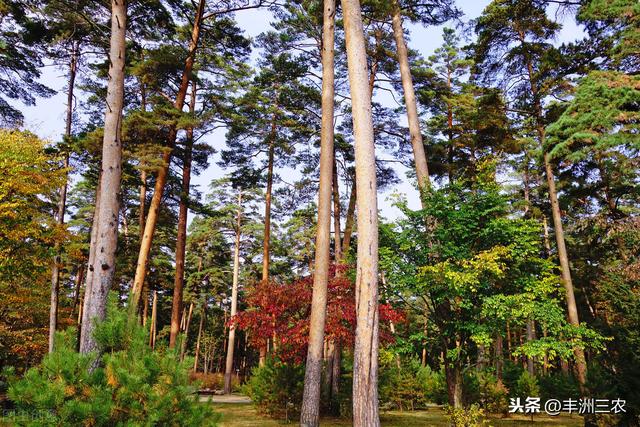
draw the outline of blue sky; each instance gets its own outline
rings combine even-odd
[[[66,70],[53,66],[45,66],[42,71],[42,82],[54,89],[60,91],[57,95],[47,99],[38,99],[36,106],[21,108],[25,116],[25,127],[43,138],[54,141],[60,138],[64,129],[64,119],[66,98],[64,91]],[[442,27],[430,27],[426,28],[415,25],[408,25],[410,35],[409,46],[413,49],[417,50],[425,57],[429,57],[442,42]],[[254,37],[270,28],[271,15],[267,11],[261,10],[249,10],[237,14],[236,18],[239,25],[245,32],[247,36]],[[417,193],[409,182],[404,182],[398,186],[379,195],[379,205],[382,215],[388,218],[396,217],[399,213],[391,204],[389,197],[395,191],[406,195],[410,206],[414,208],[418,207]],[[458,0],[457,5],[464,13],[463,21],[467,21],[478,17],[490,0]],[[193,185],[198,186],[205,191],[212,179],[220,177],[224,174],[216,164],[216,157],[210,160],[210,167],[199,176],[192,178]],[[559,43],[571,41],[582,37],[583,31],[577,26],[572,17],[568,17],[562,21],[563,27],[557,41]],[[224,130],[220,130],[204,137],[206,141],[218,150],[225,146]],[[405,176],[404,170],[397,169],[399,175],[403,180]],[[345,192],[344,185],[340,192]],[[384,103],[384,99],[377,100]],[[288,173],[284,170],[282,174]]]

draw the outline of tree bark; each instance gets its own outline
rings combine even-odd
[[[202,335],[204,323],[206,312],[206,301],[202,307],[201,317],[200,319],[197,339],[196,346],[195,354],[193,372],[197,372],[199,358],[200,354],[201,342]]]
[[[336,265],[341,263],[343,257],[342,255],[341,222],[341,209],[338,174],[335,152],[335,148],[334,146],[333,163],[333,179],[332,177],[333,185],[332,187],[333,191],[333,211],[334,233],[334,257]]]
[[[267,185],[265,197],[265,224],[264,228],[263,251],[262,276],[262,283],[267,283],[269,280],[270,254],[271,220],[271,210],[274,172],[275,140],[277,128],[275,113],[274,115],[271,128],[270,143],[268,153],[267,178]],[[259,366],[264,366],[266,361],[266,356],[268,351],[267,344],[261,346],[259,354]]]
[[[192,301],[189,306],[188,314],[186,320],[184,328],[184,338],[181,343],[180,360],[183,361],[187,346],[188,340],[189,330],[193,312],[194,304]]]
[[[499,381],[502,381],[503,377],[503,368],[504,364],[503,353],[503,339],[501,334],[497,334],[494,344],[494,352],[495,362],[496,376]]]
[[[303,397],[300,422],[302,426],[319,427],[320,392],[323,358],[324,332],[326,319],[327,291],[329,276],[331,232],[331,207],[334,167],[334,50],[335,0],[324,0],[323,17],[322,68],[322,111],[320,169],[318,204],[318,213],[313,287],[308,350],[307,354]]]
[[[242,217],[242,191],[239,191],[238,198],[238,207],[236,220],[234,257],[232,291],[230,315],[232,319],[236,315],[237,311],[238,290],[239,278],[240,248]],[[232,377],[235,343],[235,335],[236,329],[233,323],[229,326],[229,333],[226,358],[224,384],[224,394],[231,394],[231,381]]]
[[[545,168],[549,190],[549,196],[551,204],[553,221],[560,264],[562,280],[565,288],[565,293],[567,305],[569,323],[574,326],[580,326],[579,318],[570,269],[568,255],[565,243],[561,212],[558,201],[553,172],[550,161],[549,154],[545,151],[544,158]],[[576,360],[577,375],[580,386],[583,391],[585,387],[587,370],[585,358],[583,350],[578,347],[574,347],[574,353]],[[544,142],[544,130],[542,127],[541,134]],[[542,141],[541,145],[545,144]]]
[[[350,193],[350,197],[345,220],[344,234],[342,242],[342,251],[343,257],[348,255],[350,248],[353,231],[353,227],[355,220],[355,213],[357,194],[357,181],[355,175],[354,176],[353,181]]]
[[[367,84],[368,70],[360,2],[356,0],[342,0],[350,88],[352,101],[357,185],[358,224],[358,239],[356,285],[356,309],[357,321],[355,337],[353,379],[353,422],[356,427],[364,426],[373,427],[380,425],[378,409],[378,232],[377,192],[374,137],[373,130],[371,99],[371,92]]]
[[[169,344],[169,348],[174,348],[179,332],[180,314],[183,303],[186,243],[187,235],[187,225],[191,174],[192,154],[194,138],[194,131],[193,127],[188,127],[187,132],[184,151],[182,185],[180,197],[175,259],[176,267],[174,281],[174,290],[173,294]],[[192,84],[191,96],[189,106],[190,113],[194,115],[196,103],[196,92],[197,90],[195,80]]]
[[[102,158],[100,182],[100,203],[96,207],[97,212],[95,216],[93,225],[97,230],[94,252],[95,258],[89,268],[92,272],[91,285],[86,288],[80,346],[80,353],[87,353],[97,350],[97,344],[93,334],[96,321],[105,319],[107,296],[111,287],[115,270],[115,254],[117,247],[118,223],[122,160],[121,127],[124,96],[127,9],[125,0],[111,0],[111,33],[109,63],[109,78],[107,92]]]
[[[270,254],[271,221],[271,209],[273,185],[274,165],[274,159],[275,149],[274,144],[276,123],[274,118],[272,126],[272,135],[268,153],[267,180],[267,184],[265,198],[265,222],[263,246],[262,282],[268,282],[269,278]]]
[[[150,203],[137,263],[130,305],[130,310],[135,311],[139,304],[142,286],[145,280],[148,260],[157,223],[159,211],[165,186],[167,181],[172,154],[177,136],[177,129],[174,123],[169,130],[168,141],[168,148],[162,155],[163,165],[158,171],[152,199]],[[192,79],[192,72],[200,35],[206,0],[200,0],[197,9],[194,21],[186,60],[179,89],[174,104],[175,109],[182,113],[189,85]]]
[[[411,141],[414,156],[414,160],[419,189],[422,192],[429,187],[429,175],[426,155],[419,123],[419,117],[409,62],[407,48],[404,36],[400,6],[397,0],[392,0],[392,21],[393,33],[396,45],[398,60],[403,88]]]
[[[150,333],[149,344],[151,348],[155,348],[155,344],[157,329],[157,291],[153,291],[153,295],[152,310],[150,326]]]
[[[543,159],[555,233],[562,280],[565,290],[569,324],[579,326],[579,318],[570,269],[568,253],[566,247],[561,213],[550,156],[545,146],[546,134],[543,118],[542,105],[534,78],[533,64],[530,58],[526,56],[526,63],[531,92],[533,96],[534,112],[540,147],[543,151]],[[585,390],[587,366],[583,350],[575,346],[574,353],[576,359],[577,375],[581,390],[584,394]],[[525,36],[520,36],[523,44]]]
[[[526,327],[526,337],[528,343],[536,339],[535,328],[535,321],[532,319],[528,319]],[[535,359],[532,357],[527,357],[527,370],[530,375],[533,376],[535,375]]]
[[[54,348],[54,340],[58,317],[58,304],[61,257],[61,249],[59,244],[56,244],[52,267],[51,280],[50,312],[49,321],[49,343],[48,351],[52,352]],[[75,81],[77,73],[78,55],[78,42],[73,42],[69,67],[69,77],[67,95],[66,120],[65,131],[65,143],[71,135],[73,118],[73,104]],[[59,192],[58,210],[56,220],[61,227],[64,223],[64,216],[66,209],[67,183],[68,173],[65,171],[65,177],[64,184],[60,187]],[[65,170],[69,168],[69,153],[65,151],[63,166]]]
[[[84,272],[85,268],[84,263],[84,259],[79,265],[76,272],[76,279],[73,304],[72,308],[71,317],[75,315],[77,309],[80,302],[81,285],[84,279]]]

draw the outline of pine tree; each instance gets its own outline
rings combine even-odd
[[[97,350],[97,344],[93,333],[95,321],[104,319],[106,312],[107,295],[111,287],[115,271],[115,256],[118,232],[119,202],[122,168],[122,144],[121,135],[122,113],[124,101],[125,57],[126,44],[125,40],[127,17],[126,3],[121,0],[111,0],[111,35],[109,61],[110,69],[104,131],[103,148],[98,201],[92,227],[96,230],[96,238],[90,249],[93,255],[89,269],[93,272],[91,282],[87,282],[85,293],[82,327],[80,342],[80,351],[85,354]]]
[[[476,44],[477,70],[483,69],[484,76],[493,76],[500,71],[506,71],[508,75],[523,74],[526,78],[513,85],[511,95],[515,94],[520,105],[531,105],[525,111],[533,119],[538,143],[542,149],[543,165],[545,172],[561,271],[566,293],[568,316],[572,325],[580,326],[564,233],[561,210],[559,205],[554,170],[546,144],[546,126],[543,101],[554,87],[555,80],[543,58],[552,55],[556,52],[549,42],[560,26],[548,18],[543,4],[514,0],[493,1],[486,9],[476,23],[476,32],[479,38]],[[586,380],[586,363],[583,350],[576,348],[575,353],[579,382],[584,387]],[[507,60],[502,59],[502,55],[506,55]]]

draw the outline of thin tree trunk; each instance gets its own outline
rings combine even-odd
[[[236,221],[234,254],[233,277],[232,287],[231,308],[230,314],[232,319],[236,315],[237,311],[238,289],[239,279],[240,247],[242,219],[242,191],[239,191],[238,198],[238,207]],[[229,326],[229,333],[225,367],[224,388],[224,394],[231,394],[231,385],[233,366],[235,343],[235,337],[236,329],[233,323]]]
[[[196,345],[193,372],[197,372],[199,358],[200,354],[201,342],[206,311],[206,302],[203,304],[198,333]]]
[[[56,244],[52,267],[51,280],[50,310],[49,323],[49,343],[48,351],[52,353],[54,346],[54,340],[58,317],[58,304],[60,275],[61,255],[61,249],[59,244]],[[66,122],[65,131],[65,143],[71,135],[73,118],[73,105],[75,82],[77,72],[78,54],[78,42],[73,42],[69,68],[69,77],[67,95]],[[65,171],[65,179],[63,184],[59,190],[59,195],[58,208],[56,220],[59,225],[64,225],[64,216],[66,208],[67,186],[68,173]],[[69,153],[65,151],[63,166],[65,170],[69,168]]]
[[[156,335],[157,331],[157,291],[153,291],[153,296],[152,309],[151,320],[150,335],[149,344],[151,348],[155,348]]]
[[[138,306],[142,287],[145,280],[149,255],[158,219],[158,215],[165,186],[167,181],[172,153],[177,137],[177,130],[174,123],[169,130],[168,141],[169,149],[165,151],[162,157],[163,165],[158,171],[153,196],[150,204],[138,258],[130,306],[130,310],[135,310]],[[174,105],[175,109],[181,112],[183,109],[189,85],[192,79],[192,72],[200,35],[206,0],[200,0],[196,12],[187,55],[180,85]]]
[[[355,337],[353,376],[353,422],[356,427],[364,426],[373,427],[380,425],[378,408],[378,233],[377,190],[374,140],[371,101],[371,92],[367,84],[368,70],[360,2],[356,0],[342,0],[350,88],[352,101],[357,185],[358,223],[358,238],[356,288],[356,307],[357,321]]]
[[[333,193],[332,197],[333,201],[334,242],[334,259],[335,265],[341,264],[343,256],[342,251],[341,226],[341,209],[336,154],[335,145],[334,147],[333,170]],[[332,393],[332,389],[334,368],[334,364],[336,357],[336,342],[332,339],[328,344],[327,364],[324,379],[324,389],[328,398],[330,410],[335,413],[333,406],[334,397]],[[339,366],[338,371],[339,374]]]
[[[180,197],[175,259],[176,265],[174,281],[174,289],[172,303],[172,308],[169,343],[169,348],[174,348],[179,332],[180,313],[182,309],[185,267],[185,256],[186,250],[187,228],[191,174],[192,154],[194,138],[194,131],[193,127],[188,127],[184,151],[182,185]],[[191,96],[189,106],[190,113],[194,115],[196,103],[196,82],[194,81],[191,86]]]
[[[550,161],[549,155],[546,151],[544,154],[544,160],[552,212],[557,247],[561,270],[562,279],[565,289],[569,323],[574,326],[580,326],[579,318],[570,269],[568,254],[566,248],[561,213],[558,201],[554,177]],[[575,347],[574,352],[576,360],[576,364],[578,381],[583,391],[585,390],[587,368],[583,350],[579,347]],[[541,128],[542,138],[544,142],[544,129]]]
[[[353,227],[355,220],[355,213],[357,194],[357,180],[354,174],[353,180],[346,216],[345,223],[344,234],[342,242],[342,252],[343,256],[348,255],[350,248],[353,231]]]
[[[139,237],[141,242],[143,240],[145,224],[146,214],[147,179],[147,172],[141,169],[140,173],[141,183],[139,197]],[[141,299],[140,303],[143,307],[140,307],[141,324],[146,327],[147,317],[148,319],[149,296],[149,285],[145,280],[141,292]],[[143,108],[146,108],[146,101],[142,101]]]
[[[543,221],[544,239],[544,243],[546,251],[546,256],[549,257],[551,253],[550,237],[549,234],[548,223],[546,215],[543,215]]]
[[[74,316],[78,307],[80,300],[81,286],[84,279],[84,273],[85,269],[84,264],[84,260],[78,267],[76,273],[76,280],[75,287],[73,304],[71,316]]]
[[[184,329],[184,338],[181,343],[180,360],[183,361],[186,352],[188,340],[190,325],[192,317],[194,305],[192,301],[190,304],[188,313]]]
[[[92,272],[92,282],[85,292],[85,305],[81,332],[80,353],[88,353],[98,349],[93,333],[95,321],[105,319],[107,296],[112,284],[115,270],[115,255],[117,243],[120,189],[122,168],[121,122],[124,99],[124,92],[127,8],[125,0],[111,0],[112,13],[109,64],[109,77],[106,102],[107,106],[105,117],[100,185],[100,200],[95,217],[99,221],[92,226],[97,228],[97,235],[93,264],[89,267]]]
[[[300,423],[304,426],[315,427],[319,425],[321,375],[322,373],[324,333],[326,319],[327,291],[329,277],[331,230],[331,206],[334,168],[334,52],[335,0],[324,0],[322,59],[322,114],[319,193],[318,198],[318,214],[316,238],[316,245],[309,339]]]
[[[79,320],[79,324],[77,340],[77,348],[79,352],[80,347],[82,327],[84,313],[86,309],[87,297],[90,293],[93,279],[93,264],[95,260],[95,256],[97,237],[97,223],[99,222],[98,215],[99,213],[97,207],[100,203],[101,194],[100,189],[100,177],[99,175],[96,189],[95,202],[96,207],[93,214],[90,238],[89,254],[86,272],[84,292],[84,295],[81,308],[79,311],[82,315]]]
[[[396,45],[398,59],[407,113],[410,135],[414,156],[414,160],[419,189],[423,191],[429,187],[429,175],[426,156],[420,127],[414,88],[411,73],[408,57],[408,53],[403,30],[401,12],[398,0],[392,0],[392,21],[393,33]]]
[[[533,319],[528,319],[526,327],[526,337],[528,343],[536,339],[535,328],[535,323]],[[532,357],[527,357],[527,370],[530,375],[533,376],[535,375],[535,359]]]
[[[265,222],[263,246],[262,282],[266,283],[269,279],[270,253],[271,221],[271,209],[272,197],[275,147],[274,148],[275,128],[275,117],[272,126],[272,139],[269,146],[268,156],[267,179],[267,185],[265,199]]]
[[[534,100],[534,112],[537,126],[536,128],[538,135],[540,146],[544,152],[543,159],[549,196],[556,239],[558,254],[561,270],[561,276],[565,289],[569,323],[574,326],[580,326],[579,318],[570,269],[568,253],[566,247],[562,219],[562,214],[559,205],[553,170],[549,153],[547,151],[545,145],[546,133],[543,120],[543,114],[541,102],[538,95],[538,91],[534,78],[533,65],[531,59],[527,57],[526,63],[531,92]],[[583,350],[578,347],[574,347],[574,354],[576,359],[577,375],[582,393],[585,391],[586,377],[586,363]],[[524,43],[524,36],[521,36],[522,43]]]
[[[275,115],[272,122],[271,139],[268,152],[267,185],[265,199],[265,224],[264,229],[263,252],[262,277],[262,283],[266,284],[269,280],[270,252],[271,222],[271,210],[273,183],[275,146],[276,124]],[[259,366],[264,366],[266,361],[266,357],[268,350],[267,343],[261,346],[259,356]]]
[[[341,375],[341,368],[342,344],[338,339],[334,344],[332,365],[331,384],[331,392],[332,400],[331,404],[334,414],[339,415],[339,406],[337,400],[339,396],[340,385]]]
[[[334,233],[334,256],[336,265],[341,263],[343,257],[342,255],[341,222],[341,209],[338,174],[335,152],[335,147],[334,147],[332,188],[333,192],[333,211]]]
[[[496,376],[499,381],[502,381],[503,375],[503,368],[504,364],[503,353],[503,339],[501,334],[497,334],[494,346],[495,367],[496,371]]]

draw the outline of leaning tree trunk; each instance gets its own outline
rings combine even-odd
[[[174,281],[174,290],[173,294],[170,331],[169,348],[174,348],[179,333],[180,319],[180,315],[183,303],[183,296],[187,231],[187,220],[189,204],[189,198],[191,174],[192,154],[194,138],[194,131],[192,126],[187,129],[187,135],[185,143],[181,194],[180,197],[175,259],[176,263],[176,267]],[[189,107],[190,114],[194,114],[196,103],[196,84],[194,80],[192,86],[191,97]]]
[[[177,137],[177,129],[175,124],[169,129],[168,142],[168,148],[162,156],[163,164],[158,170],[152,199],[149,208],[141,243],[130,304],[131,314],[135,313],[139,303],[142,287],[146,276],[148,260],[155,231],[164,190],[168,176],[172,153]],[[175,110],[182,112],[191,78],[204,15],[205,0],[200,0],[195,17],[185,65],[183,70],[181,82],[174,105]]]
[[[107,296],[112,284],[114,274],[117,243],[122,154],[121,133],[122,112],[124,101],[124,92],[127,6],[125,0],[112,0],[111,5],[112,12],[109,63],[109,77],[106,102],[107,106],[105,117],[100,186],[100,201],[96,208],[93,225],[96,229],[96,237],[93,262],[88,266],[92,273],[92,279],[86,290],[80,344],[80,353],[86,353],[97,350],[97,343],[93,335],[96,320],[105,319]]]
[[[50,313],[49,320],[49,352],[53,352],[55,334],[58,316],[58,307],[59,285],[60,276],[59,271],[61,262],[60,245],[56,244],[52,268],[51,279]],[[69,77],[67,95],[67,101],[65,129],[65,140],[71,136],[72,129],[74,89],[77,72],[78,58],[78,42],[73,42],[69,68]],[[60,187],[59,194],[58,208],[56,220],[58,224],[63,225],[66,207],[67,185],[67,172],[65,172],[65,177],[64,184]],[[64,158],[63,166],[65,170],[69,168],[69,153],[66,152]]]
[[[561,215],[552,167],[550,161],[549,155],[546,151],[544,154],[544,160],[550,199],[559,260],[561,269],[561,275],[564,286],[568,312],[569,323],[574,326],[579,326],[579,319],[570,270],[568,254],[566,247]],[[584,391],[586,382],[586,374],[587,370],[584,352],[581,348],[575,346],[574,350],[579,384]],[[542,146],[544,143],[544,128],[541,132]]]
[[[414,156],[414,160],[419,189],[423,192],[429,185],[429,175],[426,155],[419,123],[419,118],[414,88],[409,64],[407,47],[405,42],[402,21],[401,12],[398,0],[392,0],[392,24],[394,37],[396,45],[398,60],[403,88],[411,141]]]
[[[322,56],[322,112],[321,137],[320,172],[316,245],[309,338],[300,422],[302,426],[319,426],[320,392],[323,356],[324,333],[326,318],[327,295],[330,261],[331,227],[331,208],[333,180],[334,154],[334,38],[335,13],[335,0],[324,0]]]
[[[242,192],[240,189],[238,196],[238,206],[236,222],[234,254],[233,277],[232,287],[231,308],[230,314],[233,323],[233,317],[236,315],[237,309],[239,274],[240,246],[242,218]],[[233,369],[233,363],[235,344],[235,334],[236,330],[235,325],[231,323],[229,331],[224,380],[224,394],[231,394],[231,381]]]
[[[378,223],[375,154],[371,100],[371,92],[367,84],[368,75],[364,33],[359,0],[342,0],[349,78],[352,102],[355,150],[358,216],[357,221],[358,231],[356,289],[356,307],[357,323],[356,327],[353,368],[353,426],[379,426],[378,398]]]
[[[567,306],[569,323],[574,326],[580,326],[579,318],[570,269],[568,253],[566,247],[562,219],[562,214],[560,209],[553,170],[549,153],[545,147],[546,135],[543,119],[543,113],[542,106],[537,87],[534,78],[534,74],[533,65],[531,59],[527,57],[526,63],[531,92],[534,102],[534,113],[536,121],[536,128],[538,135],[540,147],[543,151],[543,159],[549,196],[556,239],[558,254],[561,270],[561,275],[565,291]],[[576,360],[577,374],[581,390],[584,394],[585,390],[587,368],[583,349],[577,346],[573,349]],[[524,37],[522,41],[524,44]]]

